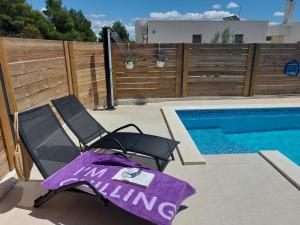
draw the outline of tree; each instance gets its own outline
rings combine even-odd
[[[214,37],[211,41],[212,44],[218,44],[220,42],[220,38],[221,34],[222,33],[219,32],[215,33]]]
[[[216,44],[225,44],[232,43],[233,41],[233,33],[231,32],[229,27],[225,29],[224,29],[222,33],[219,32],[215,33],[214,37],[211,41],[211,43]]]
[[[221,43],[224,44],[232,43],[232,32],[231,32],[229,27],[227,28],[222,32],[221,37]]]
[[[54,32],[54,26],[46,20],[46,19],[38,10],[33,10],[31,6],[24,0],[0,0],[0,9],[1,7],[0,16],[0,35],[3,36],[19,37],[38,38],[43,38],[52,39]]]
[[[112,31],[116,32],[120,38],[123,42],[131,42],[129,36],[129,34],[126,28],[126,26],[125,26],[120,22],[122,21],[115,21],[112,26],[112,28],[111,26]],[[98,41],[101,42],[103,42],[103,36],[102,29],[99,33],[99,37]]]
[[[54,24],[56,33],[56,39],[72,40],[85,41],[96,41],[96,36],[91,27],[91,22],[83,15],[82,11],[78,11],[74,9],[67,10],[65,7],[62,7],[62,0],[46,0],[46,10],[43,12],[49,21]]]
[[[77,11],[73,9],[72,8],[69,12],[72,18],[73,18],[74,24],[75,29],[79,32],[80,36],[83,41],[92,41],[90,42],[96,41],[96,36],[94,32],[91,28],[91,23],[84,15],[81,10],[79,11]]]
[[[62,6],[62,0],[46,0],[46,9],[42,12],[35,10],[24,0],[0,0],[0,35],[5,36],[31,38],[40,38],[49,39],[68,40],[91,41],[96,41],[96,36],[91,27],[91,23],[84,15],[81,11],[77,11],[73,9],[68,10]]]

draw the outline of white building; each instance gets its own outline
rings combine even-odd
[[[284,17],[283,22],[283,24],[271,25],[269,27],[267,35],[267,42],[278,43],[294,43],[300,41],[300,22],[294,22],[294,16],[296,4],[296,0],[288,0],[286,5]]]
[[[270,25],[268,30],[267,37],[267,42],[276,43],[295,43],[300,41],[300,22],[295,22],[297,23],[286,24]]]
[[[236,17],[231,17],[230,20],[218,21],[207,21],[185,20],[137,20],[135,25],[136,37],[136,42],[141,43],[211,43],[217,33],[222,33],[225,29],[229,28],[232,35],[232,39],[231,42],[236,43],[262,43],[266,42],[273,43],[294,43],[300,41],[300,22],[296,23],[293,22],[294,12],[295,12],[296,0],[287,0],[283,24],[269,25],[269,21],[254,21],[250,20],[246,21],[241,21]]]
[[[229,28],[233,38],[232,42],[239,43],[246,43],[265,42],[268,29],[268,21],[199,21],[191,20],[187,21],[181,20],[150,20],[144,21],[138,20],[136,23],[136,42],[139,43],[205,43],[211,43],[217,32],[222,33],[225,29]]]

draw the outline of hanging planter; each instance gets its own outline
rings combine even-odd
[[[134,67],[137,61],[136,58],[135,59],[132,55],[131,57],[130,47],[130,45],[129,41],[127,46],[128,48],[128,54],[129,54],[124,60],[124,62],[126,69],[130,70],[134,69]]]
[[[156,61],[156,63],[157,67],[162,68],[165,66],[165,61]]]
[[[166,67],[165,66],[167,59],[167,55],[163,53],[161,53],[160,44],[159,45],[159,50],[156,60],[156,66],[160,68]]]
[[[126,69],[130,70],[134,68],[134,63],[133,62],[129,62],[125,64]]]
[[[125,58],[124,62],[126,69],[130,70],[134,69],[134,67],[137,61],[136,58],[132,57],[133,56],[129,56]]]

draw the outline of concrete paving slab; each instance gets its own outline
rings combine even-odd
[[[175,156],[175,161],[171,161],[164,172],[189,182],[197,190],[196,194],[183,203],[187,208],[177,214],[173,222],[174,225],[192,225],[196,224],[211,225],[290,225],[298,225],[300,220],[300,192],[274,168],[258,154],[232,155],[213,155],[205,156],[207,165],[191,165],[183,166],[177,153]],[[97,200],[88,196],[70,192],[63,193],[54,198],[38,210],[32,207],[34,199],[46,192],[40,186],[41,176],[34,168],[31,181],[27,183],[19,182],[0,202],[0,224],[9,225],[29,224],[34,225],[58,225],[62,224],[71,225],[92,225],[96,224],[109,225],[131,225],[150,224],[112,205],[105,207],[101,206]],[[139,125],[144,132],[169,137],[169,133],[160,109],[162,105],[170,105],[191,104],[190,100],[188,103],[176,102],[153,103],[142,106],[120,106],[114,111],[96,111],[91,114],[108,129],[112,130],[124,124],[133,122]],[[271,104],[282,101],[271,99],[254,100],[256,104],[267,101]],[[194,105],[213,104],[209,101],[193,101]],[[230,104],[231,100],[210,100]],[[295,102],[297,98],[292,98],[291,102]],[[241,104],[248,100],[242,99]],[[249,99],[251,103],[254,99]]]

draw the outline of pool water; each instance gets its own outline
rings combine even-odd
[[[188,131],[193,140],[202,154],[223,154],[246,153],[254,153],[263,150],[278,150],[300,166],[300,108],[273,108],[263,109],[259,109],[234,109],[200,110],[180,110],[176,111],[178,115]]]

